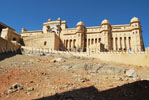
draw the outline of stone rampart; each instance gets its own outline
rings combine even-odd
[[[132,65],[145,66],[149,66],[149,52],[129,52],[131,53],[125,52],[98,52],[94,53],[88,52],[76,52],[60,51],[54,51],[47,48],[48,49],[44,48],[40,48],[39,50],[39,48],[23,47],[22,48],[22,49],[30,51],[30,53],[35,53],[33,52],[40,53],[46,53],[44,54],[48,53],[46,54],[50,53],[65,54],[76,56],[84,57],[88,57],[99,58],[100,60],[112,62],[117,63],[128,64]]]
[[[20,47],[20,46],[17,42],[13,41],[15,42],[8,41],[0,37],[0,53],[13,52],[17,51]]]

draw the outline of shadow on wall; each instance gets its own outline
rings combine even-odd
[[[10,52],[4,53],[0,53],[0,61],[1,61],[7,58],[15,56],[17,54],[21,54],[20,48],[19,50],[18,50],[15,52]]]
[[[99,91],[93,86],[88,87],[70,91],[59,94],[53,95],[54,96],[45,97],[37,99],[32,99],[35,100],[149,100],[149,81],[143,80],[145,81],[137,81],[133,83],[125,84],[125,85],[114,88],[107,90],[103,91]]]

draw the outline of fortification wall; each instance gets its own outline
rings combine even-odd
[[[100,59],[106,61],[119,63],[128,64],[136,65],[141,66],[149,66],[149,54],[143,54],[135,53],[137,54],[133,53],[135,54],[97,54],[99,55],[95,54],[91,54],[91,57],[99,58]]]
[[[50,53],[64,54],[76,56],[85,57],[90,57],[97,58],[104,61],[112,62],[116,63],[127,64],[141,66],[149,66],[149,52],[130,52],[132,53],[125,52],[121,53],[123,52],[98,52],[94,53],[88,52],[76,52],[60,51],[53,51],[52,49],[52,51],[49,49],[37,48],[25,47],[21,47],[25,50],[29,50],[28,51],[41,53],[42,52],[48,53],[52,52]]]
[[[4,39],[0,37],[0,53],[11,52],[17,51],[20,47],[20,45],[16,42],[11,42]]]
[[[77,56],[91,57],[95,58],[99,58],[101,60],[111,62],[117,63],[128,64],[132,65],[145,66],[149,66],[149,53],[142,52],[132,53],[112,53],[114,52],[108,53],[109,52],[101,53],[92,53],[88,54],[90,53],[86,53],[80,52],[82,53],[76,52],[77,53],[73,52],[71,53],[70,54]],[[66,53],[68,54],[70,53]]]
[[[27,47],[38,48],[48,48],[54,50],[58,50],[59,48],[60,40],[59,42],[59,38],[55,33],[51,33],[49,34],[42,34],[34,36],[29,37],[25,37],[23,38],[25,46]]]
[[[139,53],[96,53],[92,54],[78,53],[80,54],[76,53],[72,53],[73,55],[78,56],[91,57],[95,58],[99,58],[101,60],[111,62],[117,63],[128,64],[132,65],[145,66],[149,66],[149,53],[139,52],[141,53],[137,52]]]
[[[101,60],[111,62],[117,63],[128,64],[142,66],[149,66],[149,52],[148,54],[144,53],[139,53],[139,52],[137,53],[119,53],[121,54],[117,53],[101,53],[87,54],[83,53],[77,54],[79,53],[73,53],[73,55],[78,56],[91,57],[95,58],[99,58]]]

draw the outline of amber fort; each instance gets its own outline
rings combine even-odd
[[[45,22],[44,21],[43,26],[41,30],[35,30],[31,31],[24,28],[23,27],[20,34],[18,34],[14,29],[7,25],[1,22],[0,23],[0,53],[15,52],[21,49],[25,49],[34,51],[38,51],[39,53],[44,52],[53,52],[57,51],[65,53],[74,54],[77,56],[87,56],[99,58],[105,60],[117,62],[121,62],[131,64],[137,63],[138,64],[142,64],[149,65],[148,61],[148,57],[146,58],[148,55],[149,48],[147,46],[145,49],[144,45],[142,33],[141,22],[137,17],[132,17],[134,18],[130,19],[130,23],[121,25],[111,25],[109,20],[105,19],[101,22],[97,23],[99,24],[98,26],[94,26],[88,27],[81,21],[78,22],[74,28],[68,28],[67,23],[66,21],[59,18],[57,20],[53,20],[49,19]]]
[[[86,27],[84,23],[81,21],[77,23],[75,28],[68,28],[65,20],[61,20],[59,17],[56,21],[52,21],[49,18],[47,22],[43,23],[43,29],[38,31],[29,31],[25,29],[22,29],[21,37],[23,38],[25,45],[26,46],[38,48],[49,48],[53,50],[64,50],[75,51],[73,50],[80,51],[93,51],[97,50],[102,52],[103,51],[120,51],[124,50],[129,51],[127,50],[143,51],[144,49],[144,45],[142,35],[142,31],[139,19],[137,17],[133,17],[135,18],[132,18],[129,24],[121,25],[111,25],[109,21],[105,19],[103,20],[99,26],[90,27]]]

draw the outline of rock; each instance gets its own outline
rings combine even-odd
[[[30,81],[30,83],[34,83],[34,81]]]
[[[27,91],[33,91],[35,89],[33,87],[29,87],[28,89],[27,87]]]
[[[85,82],[90,81],[90,80],[86,78],[82,78],[78,80],[82,81],[80,82]]]
[[[118,67],[120,66],[116,67],[118,66],[114,67],[116,66],[99,66],[97,70],[96,69],[96,73],[110,74],[124,74],[125,73],[125,69],[122,67]]]
[[[46,54],[45,53],[41,53],[40,56],[46,56]]]
[[[64,65],[59,68],[63,69],[71,69],[76,67],[76,64],[67,64],[69,65]]]
[[[54,59],[50,60],[50,62],[55,63],[56,61],[57,60]]]
[[[16,83],[14,84],[10,87],[10,89],[14,89],[21,90],[24,88],[21,84]]]
[[[9,98],[9,95],[7,95],[6,98]]]
[[[63,62],[66,61],[62,58],[57,58],[56,61],[59,62]]]
[[[40,86],[40,83],[35,84],[38,86]]]
[[[27,92],[27,95],[30,96],[30,92]]]
[[[62,68],[60,69],[69,69],[73,67],[71,66],[69,66],[65,65],[60,67]]]
[[[136,77],[137,75],[135,71],[136,70],[130,69],[126,71],[126,76],[131,77]]]
[[[23,65],[27,64],[23,62],[22,65]]]
[[[7,91],[8,94],[11,93],[15,92],[19,90],[23,90],[21,89],[25,88],[21,85],[17,83],[13,84]]]
[[[59,62],[65,62],[65,59],[61,58],[56,58],[54,59],[53,59],[49,62],[54,62],[52,63]]]
[[[8,89],[7,91],[8,95],[9,93],[13,93],[17,91],[17,89]]]
[[[6,92],[9,94],[14,92],[14,91],[10,89]]]
[[[87,71],[88,71],[93,69],[93,64],[85,64],[84,66],[84,70]]]
[[[116,80],[120,81],[124,81],[123,80],[121,77],[117,77]]]

